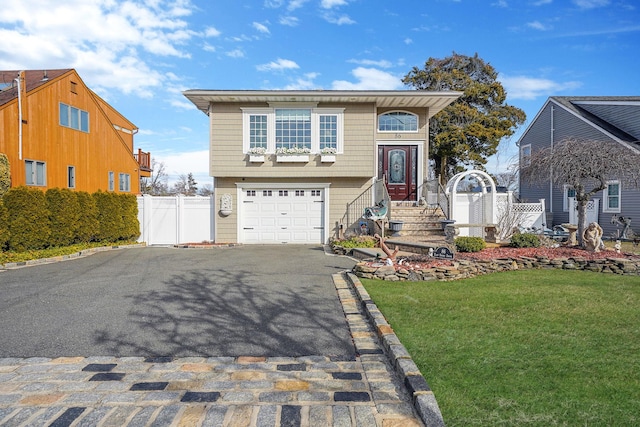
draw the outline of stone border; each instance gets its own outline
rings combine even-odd
[[[352,273],[346,273],[347,280],[353,287],[365,313],[372,325],[390,362],[402,380],[405,386],[412,397],[412,403],[425,426],[444,427],[445,424],[434,394],[406,349],[402,344],[358,278]]]
[[[147,243],[135,243],[137,244],[104,246],[82,250],[78,252],[70,254],[47,258],[43,258],[18,262],[11,262],[3,264],[0,264],[0,270],[7,269],[14,269],[29,266],[45,264],[69,260],[78,258],[96,253],[110,250],[145,247]]]
[[[392,281],[427,281],[436,280],[443,281],[456,280],[474,277],[480,275],[504,271],[511,271],[525,269],[549,269],[582,270],[603,273],[640,276],[640,260],[634,260],[623,258],[607,258],[592,260],[579,257],[551,259],[543,257],[530,258],[526,257],[518,257],[481,261],[475,260],[456,260],[445,266],[437,266],[411,270],[397,264],[390,266],[365,262],[358,262],[353,269],[353,273],[359,277]]]

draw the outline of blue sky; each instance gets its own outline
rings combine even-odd
[[[549,96],[608,95],[640,95],[640,8],[635,0],[395,0],[261,0],[247,1],[225,0],[67,0],[59,3],[48,0],[4,0],[0,13],[0,69],[38,69],[75,68],[89,86],[140,128],[134,143],[165,164],[171,179],[191,171],[200,184],[208,183],[208,119],[180,94],[187,89],[279,89],[404,90],[401,80],[414,66],[422,68],[429,57],[444,58],[455,52],[471,56],[475,53],[495,67],[508,94],[507,103],[525,110],[529,124]],[[525,124],[512,139],[502,141],[499,152],[488,164],[489,173],[505,170],[517,152],[515,143]]]

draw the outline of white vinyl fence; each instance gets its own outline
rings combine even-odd
[[[190,243],[197,243],[205,241],[211,241],[215,240],[214,225],[214,196],[206,197],[197,196],[189,197],[180,195],[176,196],[156,196],[144,195],[138,197],[138,215],[141,231],[138,241],[144,242],[148,245],[166,245]]]

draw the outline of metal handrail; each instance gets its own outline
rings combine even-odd
[[[422,183],[416,190],[417,194],[420,194],[420,200],[429,207],[440,208],[444,216],[449,220],[449,198],[442,184],[437,180],[429,180]]]
[[[370,207],[383,200],[388,206],[386,217],[390,219],[391,209],[390,197],[386,187],[384,178],[381,179],[375,179],[373,183],[356,198],[351,202],[347,203],[345,213],[343,216],[341,223],[345,225],[346,229],[356,229],[359,221],[362,218],[365,208]]]

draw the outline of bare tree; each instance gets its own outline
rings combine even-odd
[[[151,165],[152,172],[150,177],[142,177],[140,183],[141,189],[141,193],[146,194],[159,196],[166,195],[169,193],[167,181],[168,179],[164,162],[159,162],[154,158],[152,158]]]
[[[210,196],[214,194],[213,184],[208,183],[207,184],[203,184],[201,188],[199,188],[198,193],[198,195],[203,196]]]
[[[173,185],[171,192],[173,194],[181,194],[189,196],[193,196],[197,194],[197,183],[194,178],[192,173],[189,173],[186,175],[183,174],[179,175],[178,179]]]
[[[510,191],[517,192],[518,188],[519,175],[518,164],[512,164],[506,171],[496,174],[494,178],[498,186],[504,187]]]
[[[548,147],[532,153],[527,165],[521,165],[520,173],[523,178],[533,183],[544,184],[550,181],[557,186],[567,185],[572,187],[575,191],[578,215],[578,237],[580,245],[583,245],[582,236],[586,226],[586,215],[587,205],[593,196],[607,187],[608,181],[614,179],[618,180],[622,186],[632,186],[637,188],[640,175],[640,153],[637,148],[629,148],[613,141],[582,140],[575,138],[567,138],[552,147]]]

